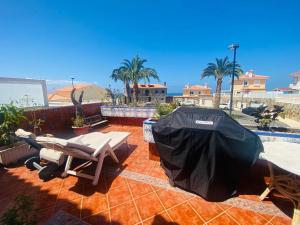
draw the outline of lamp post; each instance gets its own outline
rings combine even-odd
[[[73,82],[75,78],[71,77],[72,82],[72,86],[74,89],[74,83]]]
[[[234,51],[233,67],[232,74],[231,90],[230,99],[230,109],[229,113],[231,116],[232,112],[233,100],[233,96],[234,80],[235,71],[236,61],[236,49],[239,48],[239,44],[232,44],[228,46],[229,49]]]

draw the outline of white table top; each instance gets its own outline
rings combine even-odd
[[[275,142],[264,142],[263,144],[264,148],[264,152],[260,153],[260,159],[263,159],[268,161],[285,170],[300,176],[300,144],[296,143],[273,141]]]

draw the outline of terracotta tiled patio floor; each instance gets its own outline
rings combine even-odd
[[[129,150],[125,145],[116,150],[116,155],[121,160],[120,164],[115,164],[108,156],[105,160],[99,184],[95,188],[89,180],[70,176],[64,179],[58,177],[47,182],[40,181],[36,171],[29,171],[23,166],[18,166],[11,168],[1,168],[0,175],[0,215],[9,207],[18,194],[23,193],[31,195],[39,208],[38,214],[39,224],[42,224],[56,212],[62,209],[91,224],[200,224],[218,224],[222,225],[231,224],[256,224],[274,224],[291,224],[292,205],[287,200],[274,196],[263,202],[258,201],[258,194],[265,188],[263,179],[256,182],[248,178],[242,181],[240,195],[221,203],[209,202],[200,197],[170,186],[166,177],[158,162],[148,160],[147,143],[143,142],[142,127],[114,125],[99,129],[104,132],[114,130],[132,132],[129,138]]]

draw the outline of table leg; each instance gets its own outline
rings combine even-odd
[[[272,165],[269,161],[268,164],[270,175],[270,183],[263,193],[261,194],[259,198],[261,201],[265,199],[271,191],[275,188],[274,179],[274,174]]]
[[[259,198],[261,201],[265,199],[268,195],[274,188],[274,187],[270,185],[270,186],[266,188],[264,192],[261,194]]]

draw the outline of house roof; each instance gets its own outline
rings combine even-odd
[[[260,79],[265,80],[269,78],[269,76],[255,74],[253,70],[249,70],[249,71],[245,73],[245,74],[238,77],[238,79]]]
[[[140,89],[147,88],[168,88],[164,85],[160,84],[138,84],[138,88]],[[130,85],[131,88],[133,88],[133,85]]]
[[[212,89],[207,86],[195,85],[191,85],[193,86],[187,86],[183,89],[193,90],[197,91],[198,90],[208,90]]]
[[[106,90],[93,84],[73,84],[76,89],[75,93],[75,97],[78,98],[82,90],[83,92],[84,90],[83,101],[99,100],[105,96],[106,92]],[[49,101],[62,102],[71,102],[71,92],[73,88],[73,86],[65,86],[67,87],[60,88],[56,90],[49,94],[48,95],[48,99]]]
[[[288,88],[277,88],[273,89],[273,91],[291,91],[294,89]]]

